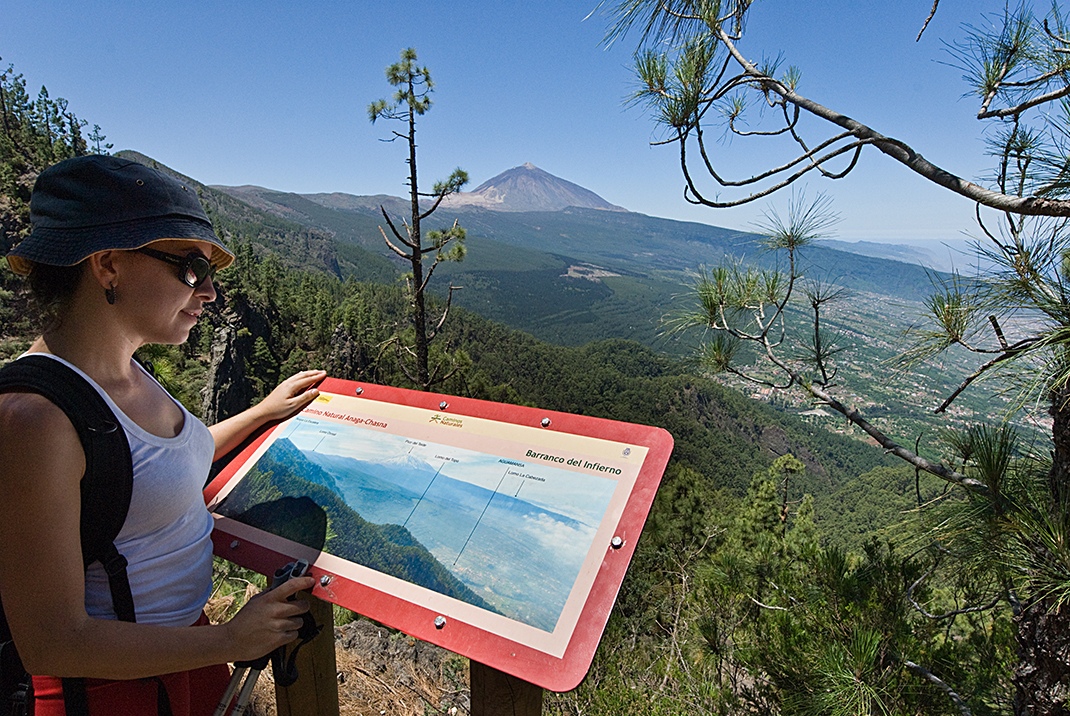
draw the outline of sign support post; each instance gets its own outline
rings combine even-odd
[[[338,690],[334,632],[333,604],[303,592],[299,597],[308,601],[311,615],[322,629],[315,638],[300,649],[296,661],[299,678],[289,687],[282,687],[276,682],[275,691],[278,716],[338,716],[340,709]],[[294,647],[288,647],[285,656],[289,658],[290,650]]]
[[[544,690],[540,687],[470,659],[470,672],[471,716],[541,716]]]

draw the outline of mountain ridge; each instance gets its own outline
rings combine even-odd
[[[782,269],[783,256],[763,249],[759,235],[698,222],[655,217],[632,211],[607,211],[570,206],[557,211],[529,212],[493,211],[474,206],[460,207],[443,206],[423,223],[425,229],[444,228],[457,221],[467,230],[467,255],[462,263],[444,263],[437,269],[443,283],[466,287],[454,297],[455,304],[555,343],[573,345],[604,338],[628,337],[650,345],[665,345],[660,320],[678,307],[682,286],[689,286],[704,265],[744,265],[767,270]],[[332,235],[340,246],[350,245],[376,254],[379,261],[392,261],[399,275],[404,269],[382,241],[383,209],[397,221],[410,214],[411,207],[399,197],[365,197],[336,193],[315,197],[251,187],[219,188],[224,192],[270,213]],[[852,291],[920,302],[931,293],[934,273],[916,264],[855,254],[818,244],[808,247],[803,261],[826,280]]]
[[[484,182],[471,192],[459,192],[446,198],[444,205],[453,208],[467,207],[471,206],[494,211],[516,212],[539,211],[557,211],[572,207],[623,212],[629,210],[612,204],[591,190],[551,174],[528,162],[520,166],[509,169]]]
[[[510,224],[509,216],[570,213],[575,216],[586,210],[618,216],[637,217],[676,227],[680,233],[692,236],[714,232],[719,241],[732,236],[730,242],[750,246],[742,250],[747,253],[758,253],[757,235],[701,222],[654,217],[614,205],[592,191],[542,170],[529,162],[502,172],[481,184],[471,192],[459,192],[448,197],[442,202],[436,215],[457,220],[472,233],[486,223],[478,218],[483,211]],[[226,186],[216,185],[211,188],[233,196],[263,211],[300,223],[317,222],[299,203],[308,202],[323,209],[364,215],[367,221],[380,222],[382,209],[395,216],[405,216],[412,210],[407,199],[385,194],[357,195],[340,192],[302,194],[279,191],[255,185]],[[817,243],[821,248],[839,253],[943,271],[953,267],[946,262],[935,259],[932,253],[909,242],[882,244],[824,239]],[[366,249],[379,242],[379,233],[371,230],[371,241],[363,243]],[[687,258],[674,252],[668,256],[677,260]],[[658,227],[655,232],[664,234],[664,227]],[[572,256],[584,260],[592,260],[584,256]],[[551,252],[561,253],[560,246]]]

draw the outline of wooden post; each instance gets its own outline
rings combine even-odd
[[[277,684],[275,689],[278,716],[339,716],[339,700],[335,650],[333,609],[332,604],[303,592],[299,597],[308,600],[310,607],[310,612],[318,625],[322,625],[322,630],[313,640],[299,649],[297,658],[298,680],[289,687],[282,687]]]
[[[542,716],[543,689],[535,685],[482,664],[475,661],[470,661],[470,674],[471,716]]]

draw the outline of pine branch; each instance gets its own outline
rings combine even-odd
[[[964,716],[972,716],[972,713],[968,706],[961,696],[942,680],[923,667],[910,660],[904,660],[903,662],[908,668],[940,688],[945,692]]]

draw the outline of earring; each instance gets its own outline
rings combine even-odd
[[[116,302],[116,297],[114,284],[110,286],[104,290],[106,300],[109,305],[114,305]]]

